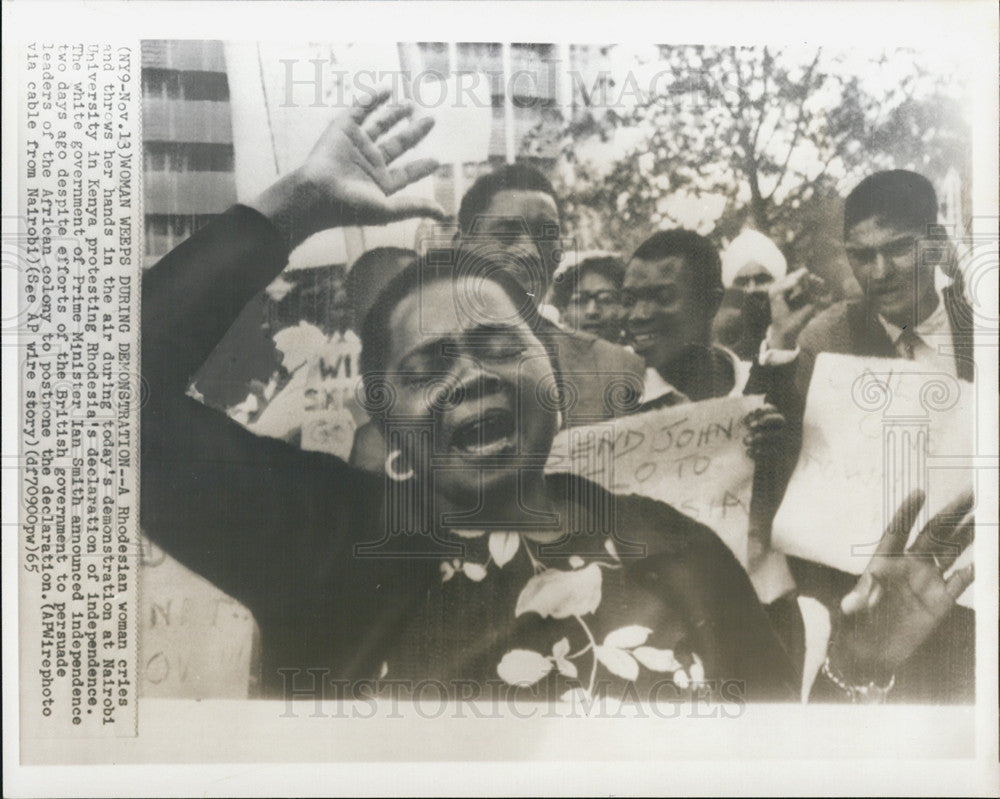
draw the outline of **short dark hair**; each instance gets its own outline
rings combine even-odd
[[[553,198],[561,219],[561,204],[551,183],[541,172],[531,166],[516,163],[502,166],[478,178],[462,198],[458,215],[459,228],[464,233],[468,233],[476,217],[485,213],[496,194],[506,190],[539,191]]]
[[[410,264],[392,279],[378,297],[366,316],[360,332],[361,343],[360,366],[363,382],[364,398],[362,405],[368,406],[381,404],[379,393],[385,390],[382,375],[385,371],[391,339],[389,320],[393,311],[405,297],[432,281],[452,281],[456,279],[455,260],[431,259],[424,257]],[[524,288],[508,273],[499,269],[482,274],[481,279],[492,281],[501,287],[546,349],[558,380],[560,372],[556,352],[556,345],[550,327],[540,315],[534,303],[525,301]]]
[[[718,250],[709,240],[693,231],[683,228],[657,232],[643,242],[636,250],[630,260],[653,261],[660,260],[670,257],[681,257],[691,288],[703,304],[714,303],[716,307],[724,289],[722,279],[721,260]]]
[[[937,221],[937,198],[934,188],[928,179],[914,172],[906,170],[891,170],[874,173],[863,180],[847,196],[844,207],[844,238],[857,223],[875,217],[895,226],[925,230]]]
[[[618,256],[610,255],[603,255],[584,258],[578,263],[557,274],[552,284],[552,303],[560,310],[565,309],[584,276],[589,273],[596,273],[610,282],[619,290],[623,286],[625,273],[625,266],[623,262]]]
[[[384,246],[368,250],[358,257],[347,274],[345,285],[349,302],[354,313],[354,327],[356,331],[360,330],[367,314],[379,295],[391,281],[393,277],[409,264],[417,260],[418,254],[413,250],[391,246]]]

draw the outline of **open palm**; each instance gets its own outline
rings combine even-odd
[[[414,105],[388,105],[388,92],[382,92],[354,105],[334,119],[323,133],[302,166],[267,190],[253,205],[278,223],[293,246],[315,232],[333,227],[378,225],[418,216],[441,218],[444,212],[434,201],[397,193],[437,170],[438,162],[427,157],[401,166],[393,165],[400,157],[409,152],[427,135],[435,123],[429,118],[412,121]]]
[[[974,579],[973,566],[955,570],[949,577],[944,576],[974,537],[974,520],[969,514],[975,501],[971,492],[962,495],[932,518],[907,550],[906,545],[913,523],[926,499],[922,491],[914,491],[903,503],[885,532],[870,562],[853,590],[842,599],[832,650],[836,653],[842,673],[861,675],[861,681],[884,681],[904,663],[951,611],[956,601]]]

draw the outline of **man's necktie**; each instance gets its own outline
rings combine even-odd
[[[907,328],[902,330],[901,334],[899,338],[899,343],[903,353],[908,360],[913,360],[915,351],[917,347],[921,342],[920,337],[911,329]]]

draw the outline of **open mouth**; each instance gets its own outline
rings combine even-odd
[[[449,446],[451,450],[463,455],[477,457],[493,457],[515,451],[517,432],[514,415],[508,411],[500,409],[493,409],[457,427],[451,435]]]

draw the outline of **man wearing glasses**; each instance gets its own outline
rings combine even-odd
[[[827,352],[914,360],[926,366],[928,372],[949,374],[970,382],[973,378],[972,309],[963,295],[961,272],[956,268],[953,246],[937,227],[937,197],[928,179],[904,169],[874,173],[859,184],[846,198],[844,216],[845,253],[862,292],[861,300],[840,302],[819,313],[816,305],[808,301],[792,309],[788,299],[804,276],[802,269],[775,283],[770,292],[772,321],[761,355],[761,364],[794,370],[794,398],[774,398],[793,418],[800,414],[817,354]],[[772,375],[771,385],[777,389],[783,381]]]
[[[862,290],[861,299],[841,302],[821,310],[800,287],[807,274],[802,269],[773,284],[770,291],[772,321],[751,382],[764,375],[769,397],[787,416],[794,439],[797,435],[816,358],[822,352],[914,360],[930,374],[945,374],[973,382],[973,312],[965,297],[953,245],[937,226],[937,197],[928,179],[907,170],[877,172],[864,180],[846,197],[844,214],[844,248],[853,272]],[[969,701],[974,687],[974,612],[956,607],[900,677],[895,693],[909,701]],[[815,563],[788,558],[801,594],[816,597],[834,612],[857,578]],[[776,478],[775,495],[779,500],[798,452],[792,444],[785,476]]]

